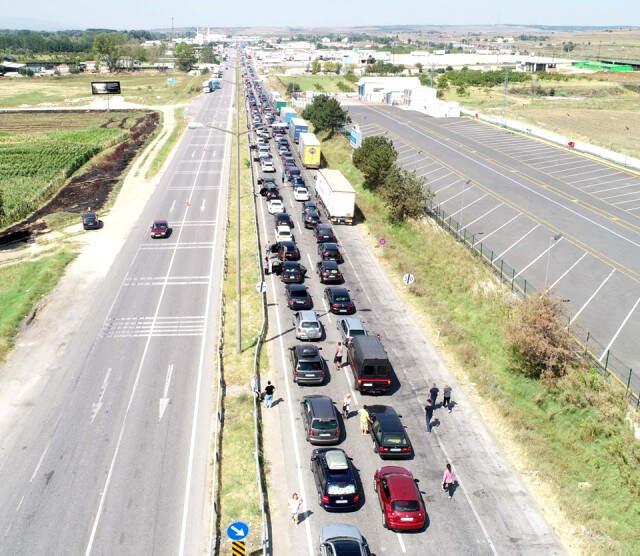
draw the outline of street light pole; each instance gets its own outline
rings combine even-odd
[[[240,225],[240,175],[241,171],[240,150],[240,83],[239,60],[239,49],[237,55],[235,69],[236,93],[236,145],[237,149],[236,156],[237,167],[236,182],[236,224],[237,228],[236,239],[236,293],[237,315],[236,340],[236,353],[241,353],[242,349],[241,314],[241,249],[240,242],[241,238]]]

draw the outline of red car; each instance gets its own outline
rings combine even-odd
[[[418,531],[424,529],[426,522],[426,510],[415,479],[410,471],[398,466],[385,466],[376,471],[374,478],[374,487],[377,493],[383,516],[383,525],[390,530],[411,531]]]
[[[157,220],[152,223],[151,228],[151,238],[165,238],[169,236],[170,230],[167,220]]]

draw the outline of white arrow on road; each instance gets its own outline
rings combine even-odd
[[[92,404],[92,409],[90,423],[92,424],[101,409],[103,403],[103,399],[106,391],[112,368],[108,368],[105,375],[100,391],[98,399],[95,403]]]
[[[169,210],[171,213],[174,209],[176,204],[176,200],[173,200],[173,201]]]
[[[201,211],[204,211],[206,203],[206,200],[203,200],[200,208]]]
[[[170,399],[168,396],[169,389],[174,367],[171,363],[168,367],[167,374],[165,379],[165,383],[164,387],[163,396],[159,401],[159,422],[161,421],[169,403]]]

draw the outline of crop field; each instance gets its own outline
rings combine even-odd
[[[87,105],[96,98],[91,95],[90,81],[117,80],[121,81],[122,96],[126,101],[138,104],[153,105],[161,105],[186,102],[189,98],[200,92],[201,76],[190,76],[184,73],[158,73],[75,75],[65,76],[0,79],[0,108],[17,108],[62,106],[71,107]],[[169,85],[169,78],[175,79],[175,84]]]
[[[0,121],[0,175],[4,178],[0,182],[0,191],[2,202],[0,213],[0,227],[5,227],[26,217],[57,191],[67,178],[92,158],[106,148],[117,143],[126,137],[128,126],[133,124],[138,113],[132,112],[112,112],[108,113],[23,113],[5,114]]]

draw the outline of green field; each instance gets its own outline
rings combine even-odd
[[[329,167],[341,170],[357,190],[357,203],[364,216],[370,237],[386,237],[385,253],[378,253],[395,284],[409,267],[417,278],[406,294],[410,302],[437,333],[463,382],[475,384],[486,408],[498,415],[500,436],[524,454],[520,469],[547,486],[564,513],[554,525],[563,531],[570,531],[563,538],[579,545],[578,554],[640,554],[640,446],[627,419],[633,416],[621,393],[595,372],[574,372],[561,380],[547,383],[527,378],[512,369],[513,362],[506,341],[506,326],[514,309],[512,297],[496,283],[488,269],[450,236],[428,223],[418,222],[391,225],[385,217],[385,209],[380,199],[362,187],[363,177],[351,162],[351,148],[344,136],[335,136],[321,145]]]
[[[583,78],[571,78],[567,81],[537,80],[527,83],[519,83],[509,86],[505,117],[518,120],[584,141],[633,156],[640,157],[640,73],[596,75]],[[504,97],[503,86],[489,88],[468,87],[465,94],[459,94],[454,86],[446,90],[444,99],[458,101],[462,106],[489,114],[502,116]],[[546,95],[542,96],[532,94],[532,86],[541,88]]]
[[[15,78],[0,80],[0,108],[12,108],[62,106],[72,107],[87,105],[96,98],[91,95],[90,81],[117,80],[121,81],[122,97],[129,102],[148,105],[160,105],[186,102],[191,97],[200,92],[200,85],[204,77],[200,76],[190,76],[184,73],[155,73],[77,75],[50,77]],[[176,84],[172,86],[167,85],[167,78],[176,78]]]
[[[355,85],[341,76],[325,75],[310,75],[308,76],[298,76],[294,77],[286,76],[277,76],[277,80],[281,82],[285,91],[288,83],[297,83],[303,92],[308,91],[333,93],[346,92],[355,92],[357,89]]]
[[[0,190],[3,202],[0,214],[0,229],[24,218],[37,209],[61,187],[65,180],[97,154],[126,137],[128,129],[140,114],[135,112],[112,112],[106,113],[16,113],[3,115],[0,121]]]

